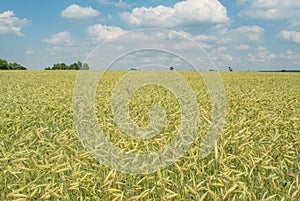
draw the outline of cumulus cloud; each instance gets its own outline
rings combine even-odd
[[[297,54],[295,54],[292,50],[288,49],[284,54],[280,54],[279,57],[282,59],[290,61],[295,64],[298,65],[299,65],[300,59],[300,54],[295,53]]]
[[[100,12],[90,7],[81,7],[75,4],[72,4],[61,12],[61,16],[66,18],[75,19],[85,19],[95,17],[100,15]]]
[[[89,36],[94,40],[92,41],[99,42],[104,41],[110,39],[111,39],[127,32],[119,27],[113,26],[108,26],[100,24],[96,24],[89,27],[88,28],[87,32]]]
[[[235,60],[234,59],[234,57],[230,54],[225,51],[227,51],[227,47],[221,46],[218,47],[214,49],[210,52],[210,56],[219,64],[222,64],[223,66],[223,62],[227,62]]]
[[[300,32],[292,31],[288,31],[284,30],[286,31],[282,31],[279,33],[279,37],[284,40],[294,42],[300,44]]]
[[[70,33],[65,31],[66,32],[60,32],[56,34],[51,35],[47,38],[42,40],[44,42],[55,45],[72,45],[74,42],[73,38]]]
[[[248,50],[249,49],[249,45],[240,45],[236,47],[235,48],[235,49],[240,50]]]
[[[129,8],[130,6],[129,4],[121,0],[116,1],[104,0],[100,0],[100,3],[106,5],[112,5],[118,8]]]
[[[30,24],[32,22],[26,19],[25,18],[21,19],[15,16],[14,11],[8,10],[1,13],[0,14],[0,35],[11,34],[15,34],[19,36],[23,36],[21,29],[25,26]]]
[[[288,55],[292,55],[294,53],[289,49],[288,49],[285,54]]]
[[[171,7],[167,7],[162,5],[155,7],[143,7],[135,8],[130,12],[125,12],[121,13],[121,18],[131,26],[144,27],[176,27],[189,26],[201,24],[209,24],[228,23],[229,21],[226,8],[217,0],[186,0],[177,3]]]
[[[217,37],[212,35],[207,35],[203,34],[197,35],[193,35],[187,32],[183,31],[174,31],[166,33],[164,32],[158,32],[154,35],[153,33],[150,37],[145,35],[143,40],[147,40],[153,42],[151,43],[163,40],[175,40],[176,42],[176,44],[174,44],[175,49],[189,49],[190,47],[190,42],[186,42],[189,40],[191,40],[197,42],[199,46],[205,49],[208,49],[212,47],[209,43],[208,45],[209,42],[216,41],[217,39]]]
[[[264,32],[265,32],[264,29],[259,26],[242,26],[234,29],[230,29],[220,35],[218,40],[216,42],[217,44],[226,45],[235,45],[237,46],[243,43],[243,46],[235,49],[245,49],[250,47],[246,47],[247,43],[251,43],[255,42],[257,43],[261,41],[262,41]]]
[[[251,2],[247,8],[243,9],[240,13],[241,16],[245,16],[258,19],[276,20],[287,19],[299,18],[300,16],[299,12],[300,6],[300,1],[294,0],[287,0],[283,1],[277,0],[254,0],[253,2],[252,0]],[[249,3],[250,1],[246,1],[243,3],[247,2]]]
[[[240,5],[251,2],[253,0],[237,0],[238,5]]]
[[[217,39],[217,37],[215,36],[209,35],[201,34],[196,36],[193,38],[197,41],[204,41],[202,42],[209,41],[216,41]]]
[[[300,30],[300,16],[299,19],[295,19],[291,21],[291,27],[294,29]]]
[[[26,50],[25,53],[25,55],[31,55],[35,53],[35,51],[33,50]]]
[[[252,61],[259,62],[264,62],[268,61],[273,60],[277,57],[275,53],[270,52],[267,47],[261,46],[259,46],[256,50],[255,54],[248,54],[248,58]]]
[[[256,41],[260,40],[263,33],[264,33],[264,29],[258,26],[240,26],[242,27],[237,27],[239,28],[233,30],[232,32],[236,34],[241,34],[243,35],[250,40],[255,41]]]
[[[224,33],[222,37],[217,41],[217,43],[222,44],[227,44],[231,43],[231,44],[235,43],[246,42],[254,42],[262,40],[262,37],[265,31],[264,30],[264,29],[259,26],[255,26],[257,25],[253,26],[241,26],[235,29],[228,30],[228,31]]]

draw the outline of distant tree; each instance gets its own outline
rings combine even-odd
[[[83,63],[82,70],[89,70],[89,67],[87,63]]]
[[[17,63],[12,63],[8,64],[8,66],[9,70],[26,70],[26,68]]]
[[[63,63],[57,63],[52,66],[52,68],[50,67],[46,67],[45,70],[89,70],[89,67],[87,63],[83,63],[79,61],[76,63],[74,63],[69,66],[67,64]]]
[[[8,63],[7,60],[1,59],[0,60],[0,70],[27,70],[27,68],[19,64],[14,62],[15,63]]]
[[[54,64],[52,68],[50,69],[55,70],[59,70],[60,67],[59,64]]]
[[[78,61],[77,64],[80,70],[82,69],[82,62],[80,61]]]
[[[87,63],[82,63],[80,60],[79,62],[78,60],[77,65],[80,71],[81,70],[89,70],[89,67]]]
[[[16,70],[14,69],[18,68],[19,64],[15,63],[11,63],[8,65],[8,69],[11,70]]]
[[[64,63],[57,63],[56,65],[55,63],[51,69],[52,70],[68,70],[69,68],[69,66]]]
[[[69,66],[64,63],[61,63],[60,65],[60,69],[63,70],[68,70],[69,68]]]
[[[173,69],[174,71],[174,67],[170,67],[171,72]]]
[[[228,68],[231,73],[233,71],[232,67],[229,66]]]
[[[4,59],[0,59],[0,70],[8,70],[8,62],[5,60]]]
[[[74,63],[70,65],[69,68],[71,70],[78,70],[79,68],[77,64],[78,63]]]
[[[80,65],[79,67],[78,63],[74,63],[76,64],[75,69],[75,70],[79,70],[80,69]]]

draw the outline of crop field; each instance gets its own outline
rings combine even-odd
[[[77,71],[1,71],[0,76],[0,200],[218,200],[288,200],[296,201],[300,200],[300,73],[261,73],[239,72],[221,73],[227,95],[226,118],[223,133],[213,151],[204,159],[200,158],[202,142],[210,126],[210,98],[204,82],[193,72],[181,72],[195,92],[199,106],[199,126],[197,136],[189,151],[172,165],[153,173],[145,174],[132,174],[119,172],[111,169],[95,159],[84,147],[74,127],[72,99]],[[180,126],[180,106],[175,96],[169,91],[159,86],[145,86],[137,90],[132,96],[129,102],[129,111],[132,121],[141,127],[148,127],[151,123],[148,112],[151,107],[157,104],[165,109],[167,119],[161,133],[150,139],[142,140],[123,135],[114,121],[110,101],[115,86],[126,71],[107,71],[98,86],[95,100],[95,111],[99,124],[106,136],[117,148],[136,153],[145,153],[156,151],[169,144],[176,135]]]

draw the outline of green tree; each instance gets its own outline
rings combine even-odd
[[[77,63],[79,70],[89,70],[89,67],[87,63],[83,63],[80,61],[77,62]]]
[[[0,70],[27,70],[27,68],[15,62],[13,63],[8,63],[7,60],[1,59],[0,60]]]
[[[61,63],[60,65],[60,69],[63,70],[68,70],[69,68],[69,66],[64,63]]]
[[[87,63],[84,63],[82,69],[85,70],[89,70],[89,67]]]
[[[51,69],[52,70],[69,70],[69,66],[64,63],[57,63],[56,65],[55,63]]]
[[[58,63],[54,64],[52,68],[48,67],[45,68],[45,70],[89,70],[89,67],[87,63],[83,63],[80,61],[76,62],[78,63],[74,63],[69,66],[67,64],[63,63]]]
[[[70,65],[69,69],[72,70],[79,70],[79,65],[76,63],[74,63]]]
[[[78,61],[77,64],[80,70],[82,69],[82,62],[80,61]]]
[[[0,70],[8,70],[8,62],[5,60],[4,59],[0,59]]]
[[[60,67],[59,64],[54,64],[52,68],[50,69],[55,70],[59,70]]]
[[[12,70],[26,70],[26,68],[17,63],[13,62],[15,63],[10,63],[8,66],[9,69]]]

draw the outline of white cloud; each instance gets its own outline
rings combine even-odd
[[[245,42],[254,42],[261,41],[263,37],[264,31],[265,33],[264,29],[259,26],[241,26],[237,28],[229,30],[226,32],[224,34],[217,42],[219,44],[229,44]]]
[[[227,36],[223,37],[217,40],[218,45],[219,44],[223,44],[222,45],[228,44],[232,42],[232,38],[226,37]]]
[[[291,21],[291,27],[294,29],[300,30],[300,16],[299,19],[295,19]]]
[[[252,1],[253,0],[237,0],[237,2],[239,5],[248,3]]]
[[[201,48],[205,49],[209,49],[213,47],[212,45],[205,43],[201,43],[199,44]]]
[[[75,50],[76,49],[65,46],[55,46],[57,45],[54,46],[46,49],[49,54],[52,55],[59,55],[70,56],[71,52],[72,53],[74,54]]]
[[[289,48],[284,54],[280,54],[279,56],[280,58],[291,62],[297,65],[299,65],[300,58],[300,54],[296,54],[292,51]]]
[[[119,1],[114,3],[115,8],[116,7],[125,8],[127,8],[131,6],[125,2],[121,0],[119,0]]]
[[[32,22],[26,19],[25,18],[21,19],[15,16],[14,11],[7,10],[2,13],[0,13],[0,35],[9,34],[15,34],[19,36],[23,36],[22,32],[21,34],[21,29],[25,26],[30,24]]]
[[[248,50],[249,49],[249,45],[240,45],[236,47],[235,48],[235,49],[240,50]]]
[[[289,48],[286,52],[286,55],[292,55],[293,53]]]
[[[75,19],[85,19],[95,17],[100,15],[100,12],[90,7],[81,7],[75,4],[72,4],[61,12],[61,16],[66,18]]]
[[[220,52],[223,52],[227,50],[227,47],[221,46],[219,47],[217,47],[216,50]]]
[[[277,0],[254,0],[249,6],[240,12],[240,15],[258,19],[278,20],[287,19],[299,18],[300,16],[299,12],[300,6],[300,1],[296,0],[283,0],[285,1]],[[250,1],[245,1],[248,2]]]
[[[227,47],[221,46],[220,46],[216,48],[211,50],[210,52],[210,56],[212,57],[215,62],[217,62],[218,65],[226,65],[224,64],[232,61],[234,60],[234,59],[233,55],[230,54],[225,51],[227,51]]]
[[[263,33],[264,33],[264,29],[258,26],[242,26],[232,31],[238,34],[242,34],[243,35],[250,40],[255,41],[256,41],[260,40]]]
[[[158,32],[155,36],[153,34],[151,39],[150,37],[148,40],[154,40],[152,39],[159,40],[170,40],[177,39],[178,43],[174,45],[176,49],[189,49],[190,47],[190,42],[185,41],[187,40],[192,40],[198,43],[200,46],[201,47],[205,49],[208,49],[212,47],[211,45],[206,43],[207,42],[213,41],[217,40],[217,37],[210,35],[201,34],[199,35],[194,36],[187,32],[183,31],[172,31],[167,34]],[[183,39],[186,38],[188,39]]]
[[[216,41],[217,39],[217,37],[215,36],[202,34],[200,35],[198,35],[193,38],[197,41],[204,41],[202,42],[209,41]]]
[[[35,51],[33,50],[26,50],[25,53],[25,55],[31,55],[35,53]]]
[[[255,55],[253,54],[248,54],[248,58],[252,61],[259,62],[264,62],[268,61],[273,60],[277,57],[275,53],[271,53],[268,49],[268,48],[263,46],[259,46],[256,50]]]
[[[140,27],[172,27],[189,26],[203,24],[209,24],[228,23],[229,21],[226,8],[217,0],[186,0],[177,3],[171,7],[167,7],[162,5],[155,7],[150,7],[148,8],[144,7],[134,8],[131,13],[127,12],[121,13],[121,18],[130,25]]]
[[[66,32],[60,32],[56,34],[51,35],[47,38],[42,40],[44,42],[55,45],[72,45],[74,42],[73,38],[70,33],[65,31]]]
[[[100,24],[95,24],[95,25],[88,27],[88,28],[87,32],[90,37],[96,42],[104,41],[110,39],[111,39],[127,32],[127,31],[124,30],[118,27],[114,26],[108,26]]]
[[[129,8],[130,6],[129,4],[121,0],[116,1],[118,2],[114,1],[104,0],[100,0],[100,3],[106,5],[112,5],[118,8]]]
[[[283,39],[284,40],[294,42],[300,44],[300,32],[292,31],[285,31],[287,30],[283,31],[279,33],[279,37]]]

